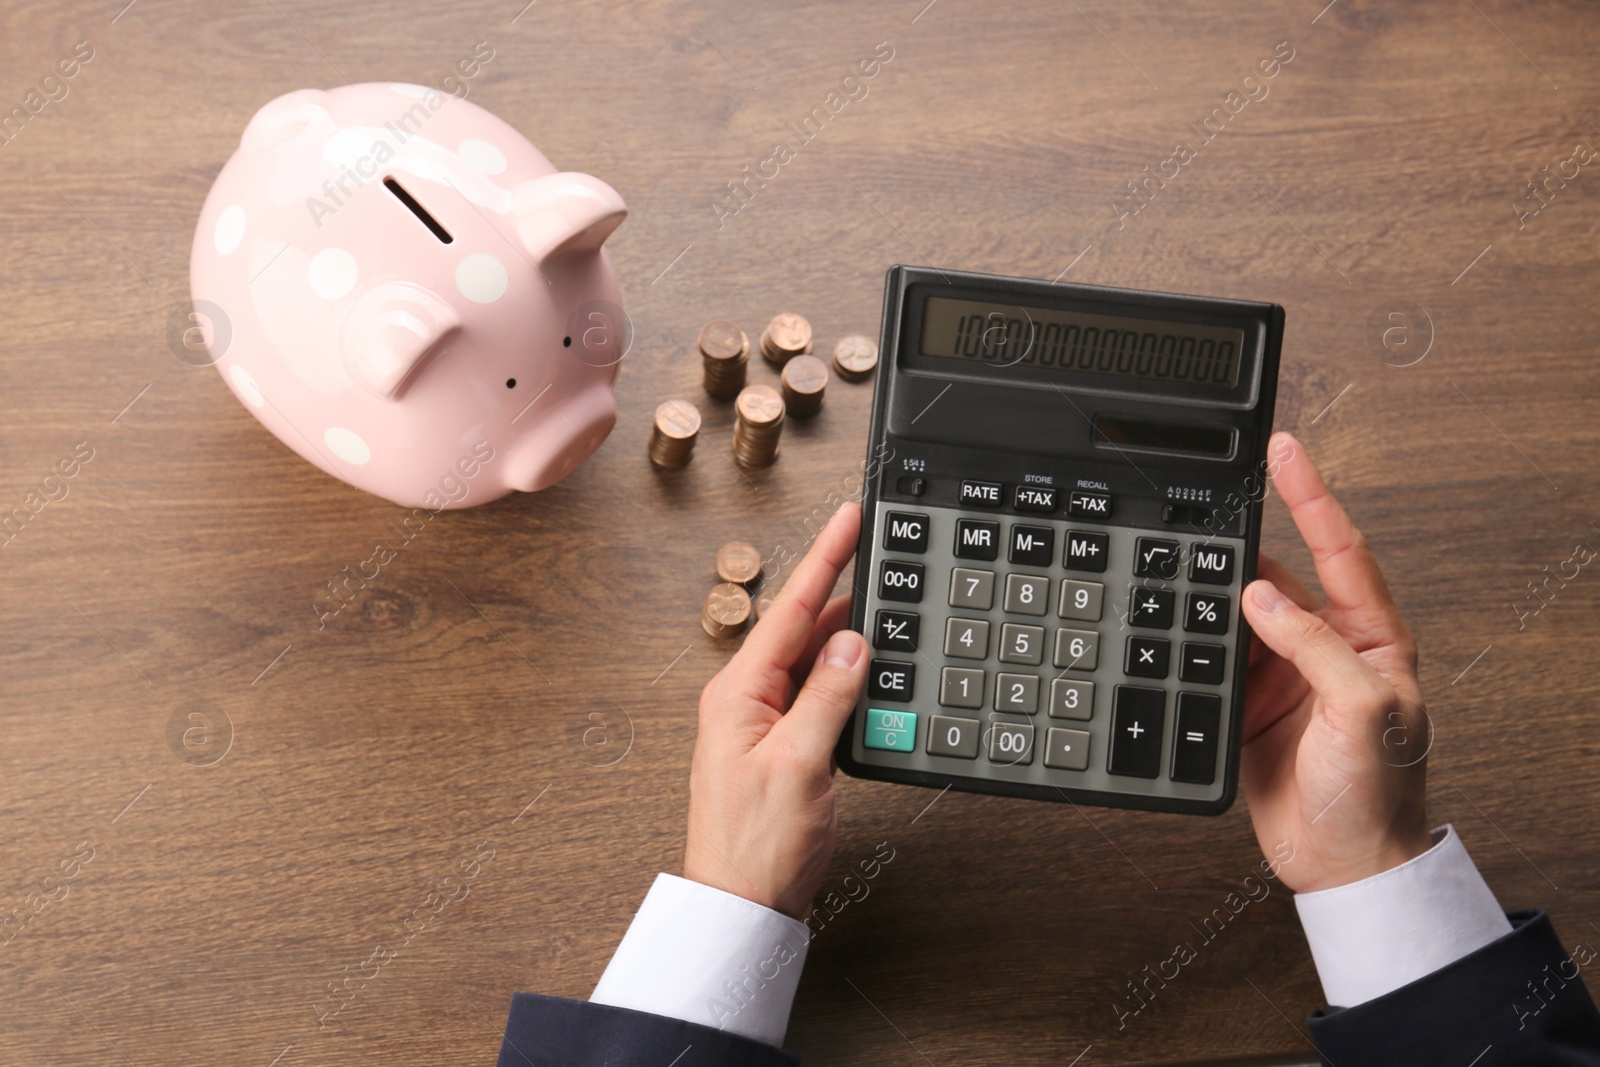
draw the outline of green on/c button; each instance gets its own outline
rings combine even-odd
[[[865,729],[863,744],[865,748],[904,752],[915,751],[915,741],[917,716],[914,712],[870,708],[866,710]]]

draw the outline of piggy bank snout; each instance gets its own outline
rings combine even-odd
[[[346,323],[341,348],[345,367],[359,383],[378,396],[397,400],[426,364],[453,345],[461,330],[461,319],[453,307],[430,290],[411,283],[397,282],[376,287],[357,302]]]
[[[513,446],[507,459],[506,476],[508,488],[526,492],[538,491],[559,481],[576,468],[603,443],[616,422],[616,405],[610,387],[592,381],[579,392],[565,399],[557,415],[546,419]]]

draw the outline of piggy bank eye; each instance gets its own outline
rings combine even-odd
[[[571,336],[566,336],[568,337],[564,337],[563,344],[564,347],[570,347],[572,342]]]
[[[516,384],[516,379],[511,378],[506,381],[506,387],[509,389],[515,388]]]

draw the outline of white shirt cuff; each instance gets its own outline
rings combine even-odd
[[[1389,993],[1443,967],[1512,931],[1511,925],[1450,824],[1433,831],[1435,844],[1426,852],[1395,868],[1345,886],[1295,895],[1295,903],[1329,1006],[1352,1007]]]
[[[589,1000],[712,1026],[781,1047],[811,933],[804,923],[740,897],[663,872],[656,879]]]

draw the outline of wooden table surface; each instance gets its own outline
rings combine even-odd
[[[1596,759],[1600,577],[1570,562],[1577,544],[1600,545],[1596,465],[1600,172],[1573,162],[1576,145],[1598,145],[1600,13],[1580,2],[1310,0],[1264,4],[936,3],[756,5],[729,2],[353,4],[27,1],[0,13],[0,110],[10,112],[82,40],[93,56],[1,149],[0,512],[32,515],[0,552],[0,948],[0,1061],[22,1063],[492,1063],[512,990],[587,996],[656,872],[678,870],[698,691],[732,651],[697,624],[715,549],[729,538],[799,549],[809,516],[862,462],[871,387],[834,382],[821,417],[789,429],[780,463],[747,479],[718,456],[732,413],[701,394],[694,335],[714,315],[758,330],[779,310],[809,315],[821,343],[877,329],[883,273],[892,262],[1275,301],[1288,310],[1277,424],[1298,431],[1368,535],[1418,636],[1433,722],[1431,818],[1455,823],[1504,906],[1548,906],[1567,944],[1600,943]],[[622,191],[633,213],[609,244],[638,337],[618,383],[619,426],[597,454],[557,488],[435,518],[322,629],[326,582],[364,560],[403,512],[313,470],[259,426],[210,369],[187,366],[168,347],[169,310],[186,298],[190,237],[205,194],[255,108],[286,90],[376,79],[438,84],[482,42],[494,52],[468,89],[564,168],[592,172]],[[787,1039],[812,1064],[1102,1064],[1301,1052],[1319,987],[1286,890],[1250,906],[1120,1030],[1116,1005],[1260,862],[1244,803],[1211,820],[1004,800],[921,789],[842,780],[838,861],[825,889],[886,842],[895,859],[816,938]],[[729,190],[881,44],[893,59],[731,217]],[[687,470],[661,475],[644,458],[650,412],[664,393],[701,402],[707,439]],[[409,939],[400,926],[464,860],[477,877]],[[335,1017],[329,992],[382,944],[395,954]],[[225,757],[196,757],[168,728],[198,708]],[[1273,500],[1266,547],[1302,569],[1307,558]],[[1126,183],[1178,169],[1141,207]],[[52,490],[43,477],[76,452],[93,455]],[[1273,52],[1289,57],[1271,81],[1245,80]]]

